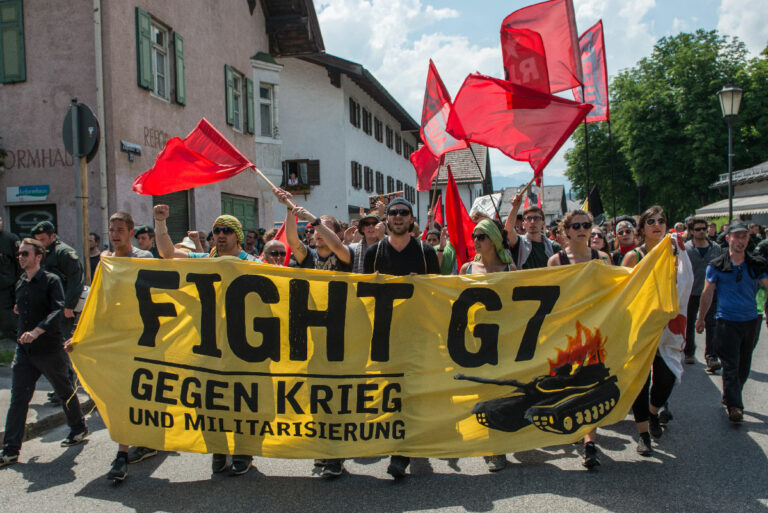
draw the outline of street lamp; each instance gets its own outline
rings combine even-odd
[[[733,160],[732,129],[733,120],[739,113],[743,90],[729,83],[716,93],[719,99],[723,116],[726,120],[728,125],[728,210],[729,226],[732,222],[733,216],[732,202],[733,196],[733,187],[732,182]]]

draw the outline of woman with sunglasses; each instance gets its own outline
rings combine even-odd
[[[635,234],[635,227],[633,219],[625,216],[625,218],[620,220],[616,226],[616,250],[611,253],[611,258],[613,265],[620,266],[625,255],[636,247]]]
[[[609,264],[609,258],[607,254],[591,247],[589,243],[590,239],[589,235],[593,225],[593,219],[590,213],[583,210],[574,210],[567,213],[562,220],[560,229],[567,238],[568,242],[566,247],[552,256],[547,263],[549,267],[582,263],[600,259]],[[588,469],[594,468],[600,464],[596,444],[596,428],[585,435],[584,442],[584,456],[583,465]]]
[[[474,274],[484,274],[496,272],[514,271],[516,268],[512,256],[504,244],[506,233],[492,220],[485,218],[476,225],[472,234],[476,255],[473,261],[462,264],[459,274],[463,275]],[[507,461],[504,454],[485,456],[489,471],[494,472],[499,471],[505,468]]]
[[[610,252],[607,246],[606,235],[599,226],[593,226],[590,233],[589,243],[589,247],[598,251],[601,251],[607,254]]]
[[[676,375],[665,362],[661,354],[657,351],[652,366],[652,371],[634,403],[632,408],[639,435],[637,451],[641,456],[650,456],[653,451],[651,444],[651,435],[657,439],[661,437],[663,433],[658,414],[669,398],[676,380]],[[641,215],[638,224],[638,233],[644,242],[638,247],[627,253],[622,262],[623,266],[632,268],[640,262],[644,256],[661,242],[666,234],[666,218],[660,206],[652,206]]]

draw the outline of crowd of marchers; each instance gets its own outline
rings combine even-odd
[[[97,234],[90,234],[90,267],[95,270],[101,256],[168,259],[233,257],[273,265],[357,273],[380,273],[399,276],[419,274],[485,274],[576,264],[597,260],[606,265],[634,267],[672,231],[685,240],[685,251],[695,275],[688,303],[686,341],[676,357],[657,353],[648,377],[631,408],[637,428],[637,453],[649,457],[673,417],[668,402],[684,364],[695,364],[695,333],[705,333],[705,363],[707,373],[722,372],[722,400],[728,420],[738,424],[743,418],[742,390],[750,372],[752,353],[758,340],[768,285],[768,245],[764,227],[738,220],[720,228],[703,218],[692,217],[671,226],[662,208],[654,205],[638,216],[621,216],[598,223],[585,210],[574,210],[546,227],[543,210],[533,205],[520,211],[523,195],[514,196],[506,222],[480,212],[472,212],[474,259],[459,266],[447,228],[435,222],[431,211],[423,232],[415,221],[413,204],[399,197],[371,211],[360,210],[359,218],[348,225],[331,216],[311,212],[295,203],[290,192],[275,188],[274,195],[285,208],[284,235],[276,239],[278,229],[245,231],[236,216],[222,215],[215,219],[209,232],[191,231],[181,240],[172,240],[165,222],[170,214],[168,205],[155,205],[153,226],[135,226],[130,212],[115,212],[109,219],[109,245],[104,249]],[[76,392],[78,383],[67,353],[77,349],[70,340],[82,305],[85,275],[78,253],[57,236],[55,225],[46,221],[36,225],[27,239],[3,230],[0,218],[0,311],[3,336],[17,341],[12,367],[11,402],[7,413],[0,467],[19,461],[29,404],[41,374],[55,389],[49,398],[63,407],[71,433],[60,443],[65,448],[81,443],[89,433]],[[157,448],[120,445],[106,477],[116,483],[126,479],[128,463],[137,463],[158,453]],[[212,473],[245,474],[253,465],[252,454],[212,454]],[[583,465],[590,470],[601,463],[597,429],[586,434],[583,441]],[[344,458],[314,460],[313,472],[329,479],[344,474]],[[386,471],[396,479],[405,478],[410,458],[393,454]],[[504,454],[485,456],[489,471],[501,471],[508,463]]]

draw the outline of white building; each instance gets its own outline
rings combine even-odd
[[[746,220],[760,224],[768,224],[768,161],[756,165],[750,168],[734,171],[732,175],[733,190],[732,207],[734,219]],[[728,201],[727,197],[728,177],[727,172],[719,175],[718,181],[710,185],[710,189],[719,189],[726,198],[704,206],[696,210],[696,215],[705,218],[728,217]]]
[[[360,206],[368,207],[370,195],[381,194],[403,190],[407,199],[416,203],[416,175],[408,157],[416,149],[419,125],[371,74],[362,65],[327,54],[316,54],[302,57],[280,58],[278,113],[283,165],[283,185],[292,192],[297,203],[316,215],[327,214],[345,222],[357,218]],[[275,223],[283,222],[284,211],[275,209]],[[299,182],[289,186],[289,180]]]

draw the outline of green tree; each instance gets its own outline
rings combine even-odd
[[[637,190],[641,190],[641,209],[653,204],[662,204],[671,220],[681,220],[697,208],[718,198],[718,192],[708,189],[721,173],[727,171],[727,131],[715,93],[732,80],[744,80],[743,88],[752,89],[744,98],[744,110],[748,104],[757,106],[749,118],[740,116],[736,121],[735,152],[738,156],[734,165],[743,167],[756,164],[755,157],[763,151],[766,130],[758,121],[765,123],[768,107],[765,96],[760,97],[766,78],[764,57],[747,64],[745,45],[736,39],[722,36],[716,31],[697,31],[659,39],[651,55],[643,59],[633,68],[620,72],[611,83],[611,111],[614,145],[621,157],[616,159],[617,189],[617,198],[629,196],[630,180],[619,168],[625,164],[631,176],[635,197],[633,203],[627,198],[621,201],[622,209],[634,213],[638,209]],[[609,190],[600,177],[602,173],[591,168],[601,165],[608,160],[608,150],[594,145],[590,129],[590,176],[595,175],[601,189]],[[578,160],[575,156],[569,163],[568,176],[578,181],[583,180]],[[570,153],[574,156],[583,152],[583,136],[574,135],[576,145]],[[605,129],[596,129],[595,140]]]

